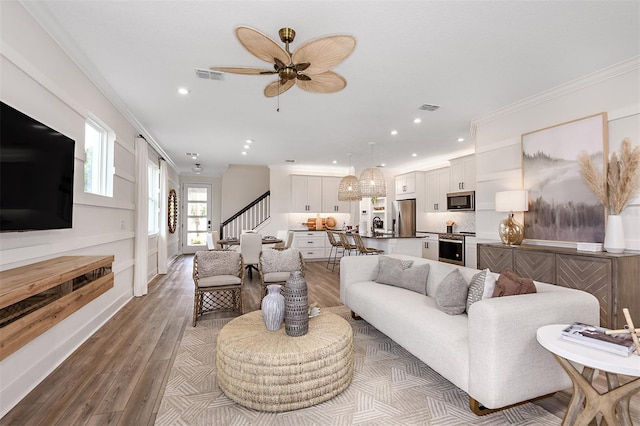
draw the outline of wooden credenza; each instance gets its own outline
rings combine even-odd
[[[511,269],[519,275],[534,280],[586,291],[594,295],[600,301],[600,325],[609,328],[622,328],[626,323],[621,309],[628,308],[636,323],[640,320],[640,254],[625,253],[621,254],[614,254],[603,252],[587,252],[574,249],[548,246],[532,245],[507,246],[500,243],[479,243],[477,247],[478,269],[488,268],[498,274],[506,268]]]
[[[32,340],[57,324],[114,286],[114,275],[112,271],[113,256],[63,256],[33,264],[0,272],[0,360],[5,358]]]

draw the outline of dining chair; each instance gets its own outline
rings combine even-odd
[[[352,236],[359,252],[360,254],[367,255],[371,254],[375,255],[379,254],[384,253],[384,250],[371,247],[366,247],[361,236],[358,234],[353,234]]]
[[[332,231],[327,230],[327,236],[329,241],[331,245],[330,252],[327,263],[327,269],[331,262],[332,254],[333,256],[333,260],[332,265],[333,263],[332,271],[334,271],[337,259],[338,251],[343,248],[342,246],[342,242],[336,240],[335,235]],[[335,253],[334,251],[335,248]]]
[[[286,238],[286,241],[283,247],[284,248],[291,248],[293,243],[294,236],[294,232],[292,231],[288,231]]]
[[[207,233],[206,238],[207,246],[208,250],[212,250],[220,248],[219,246],[219,242],[220,240],[218,231],[212,231]]]
[[[262,299],[267,293],[267,286],[273,284],[282,284],[281,293],[284,293],[285,284],[291,273],[295,271],[300,271],[304,277],[305,269],[305,263],[301,252],[294,248],[267,248],[260,253],[258,267],[260,275],[262,290]]]
[[[259,256],[262,249],[262,235],[258,233],[242,233],[240,236],[240,251],[243,257],[244,265],[248,272],[250,278],[252,278],[252,271],[254,270],[258,271]]]
[[[192,325],[196,326],[197,318],[205,313],[217,310],[233,310],[243,314],[242,290],[244,279],[243,257],[240,253],[228,250],[196,251],[193,262],[193,278],[195,287],[194,294],[193,320]]]
[[[275,244],[273,248],[284,248],[286,244],[287,234],[288,236],[288,231],[286,230],[278,230],[276,234],[276,238],[280,240],[282,241],[280,242]]]

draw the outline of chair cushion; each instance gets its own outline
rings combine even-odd
[[[268,273],[264,273],[263,276],[263,280],[265,283],[284,282],[290,277],[290,272],[272,272]]]
[[[261,263],[261,267],[264,274],[275,272],[286,272],[299,271],[301,268],[299,250],[292,248],[288,248],[290,249],[282,250],[266,249],[262,251]]]
[[[240,285],[241,281],[240,277],[233,275],[217,275],[201,278],[198,281],[198,287],[201,288],[214,287],[230,285]]]
[[[232,251],[200,251],[196,253],[197,259],[198,276],[201,281],[205,277],[220,275],[240,275],[240,271],[241,265],[240,261],[241,257],[239,253]]]

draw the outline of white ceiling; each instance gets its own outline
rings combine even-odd
[[[195,162],[184,153],[198,151],[205,174],[219,175],[231,164],[284,166],[287,159],[295,159],[298,166],[345,172],[349,153],[353,154],[352,164],[359,169],[382,162],[395,171],[411,171],[474,149],[469,129],[470,121],[510,104],[640,54],[640,1],[123,1],[78,0],[22,2],[105,93],[139,125],[141,132],[161,146],[180,172],[189,172]],[[194,69],[215,66],[270,66],[248,53],[235,38],[234,28],[239,25],[252,26],[279,42],[277,30],[287,25],[297,32],[291,51],[304,41],[330,34],[348,33],[358,40],[354,53],[334,69],[349,81],[345,90],[332,94],[315,94],[293,88],[278,98],[266,98],[261,91],[275,77],[225,74],[223,81],[196,79]],[[424,103],[442,106],[435,112],[419,111],[418,107]],[[246,138],[255,141],[245,157],[240,154]],[[188,97],[177,94],[178,86],[190,89]],[[420,124],[412,123],[415,117],[423,118]],[[373,159],[369,142],[375,142]],[[400,133],[391,137],[392,128]]]

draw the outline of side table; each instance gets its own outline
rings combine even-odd
[[[279,330],[270,332],[265,327],[261,311],[254,311],[231,320],[219,332],[216,345],[216,373],[218,386],[229,398],[243,406],[262,411],[279,412],[304,408],[329,400],[347,388],[351,382],[353,374],[353,333],[351,325],[339,315],[324,311],[318,316],[310,319],[308,333],[298,337],[287,336],[284,325]]]
[[[562,330],[568,325],[548,325],[537,329],[537,340],[546,349],[550,351],[572,380],[573,386],[573,393],[566,413],[562,425],[587,425],[595,418],[598,413],[602,414],[608,425],[632,425],[629,412],[629,404],[631,396],[640,389],[640,356],[634,353],[628,357],[618,355],[565,340],[561,335]],[[591,385],[595,369],[606,373],[608,392],[601,394]],[[637,378],[621,386],[617,374],[632,376]],[[570,361],[583,365],[582,374]]]

